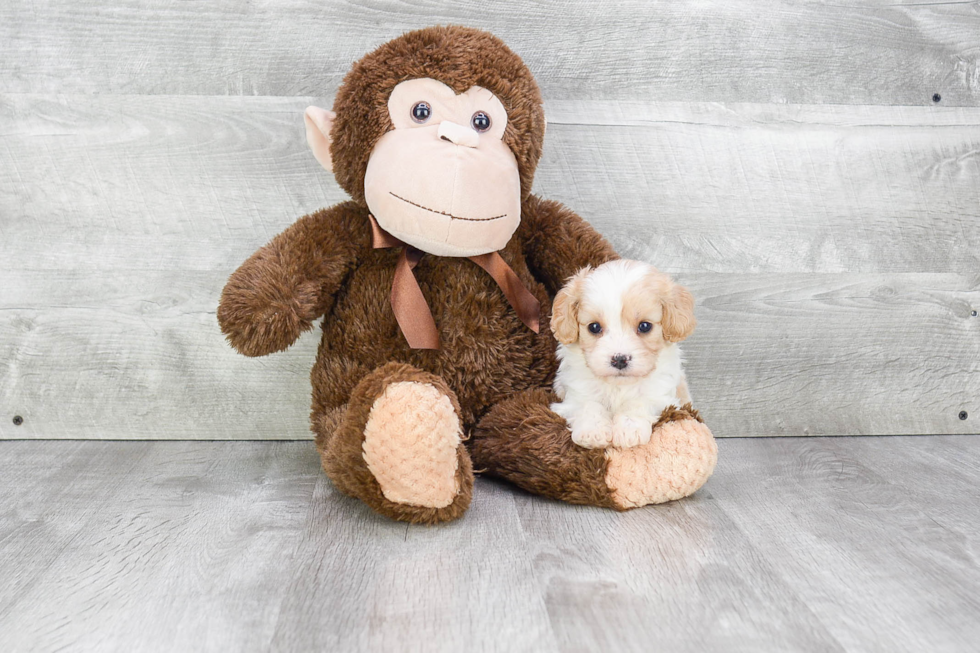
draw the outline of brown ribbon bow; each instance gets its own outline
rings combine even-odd
[[[425,253],[391,235],[380,227],[373,215],[369,215],[373,236],[373,248],[401,247],[401,252],[396,265],[390,300],[396,320],[410,347],[414,349],[440,349],[440,339],[433,317],[414,275],[413,271]],[[498,252],[467,257],[485,270],[494,279],[523,323],[536,333],[539,333],[539,322],[540,306],[538,301],[527,289]]]

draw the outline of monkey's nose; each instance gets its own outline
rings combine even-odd
[[[620,354],[618,354],[611,357],[611,361],[610,363],[612,367],[619,370],[623,370],[628,366],[631,359],[631,356]]]
[[[438,131],[438,136],[442,139],[460,146],[477,147],[479,143],[479,134],[474,130],[449,121],[441,121]]]

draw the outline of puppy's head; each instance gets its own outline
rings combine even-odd
[[[693,311],[694,302],[690,293],[650,265],[638,261],[616,260],[594,269],[585,268],[572,277],[554,299],[551,326],[556,338],[565,345],[578,344],[590,369],[596,376],[614,378],[633,378],[646,376],[654,371],[659,353],[668,344],[682,341],[693,332],[696,322]]]

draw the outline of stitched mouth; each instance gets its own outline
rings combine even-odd
[[[432,209],[421,205],[417,203],[402,197],[394,193],[389,191],[389,194],[402,201],[416,207],[432,213],[449,217],[454,220],[478,222],[491,221],[507,217],[507,214],[504,214],[487,218],[470,218],[453,215],[449,213]]]

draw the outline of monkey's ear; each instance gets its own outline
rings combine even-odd
[[[336,116],[334,112],[322,109],[311,105],[305,111],[304,118],[305,122],[307,142],[317,161],[327,170],[332,172],[332,161],[330,151],[330,135],[332,126]]]

